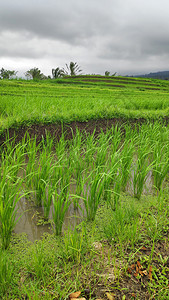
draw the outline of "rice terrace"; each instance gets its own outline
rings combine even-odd
[[[83,299],[112,300],[169,299],[169,147],[169,81],[164,80],[116,76],[78,75],[56,79],[36,80],[24,80],[18,79],[0,80],[0,194],[0,299]]]

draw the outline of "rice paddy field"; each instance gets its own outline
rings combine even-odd
[[[169,158],[169,81],[122,77],[89,76],[85,75],[53,80],[36,81],[16,80],[0,80],[0,252],[0,299],[100,299],[104,300],[125,299],[169,299]]]
[[[90,120],[120,118],[137,118],[155,119],[168,117],[169,113],[169,82],[162,80],[141,79],[121,77],[83,76],[78,76],[74,78],[71,77],[57,80],[49,80],[36,82],[32,81],[14,80],[7,81],[3,80],[0,81],[0,93],[1,97],[0,106],[0,126],[1,132],[4,128],[28,125],[38,123],[48,123],[80,121],[86,122]]]

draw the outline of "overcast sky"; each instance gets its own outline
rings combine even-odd
[[[19,70],[18,74],[22,74],[31,68],[37,67],[46,75],[51,75],[52,68],[63,67],[71,61],[76,62],[81,66],[84,74],[103,74],[107,70],[112,73],[116,72],[120,75],[149,73],[156,71],[169,70],[169,0],[4,0],[0,0],[0,69],[3,68],[13,70]]]

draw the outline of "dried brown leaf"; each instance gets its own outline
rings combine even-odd
[[[149,269],[149,279],[152,280],[152,266],[150,266]]]
[[[109,300],[115,300],[115,299],[114,295],[109,293],[110,292],[106,292],[106,295]]]
[[[139,261],[137,261],[137,265],[139,269],[142,269],[142,266]]]
[[[78,292],[71,293],[69,296],[70,299],[72,300],[72,298],[78,298],[80,296],[81,292],[82,291],[76,291]]]
[[[130,268],[128,268],[127,271],[130,275],[132,272]]]
[[[141,250],[146,251],[147,249],[144,245],[141,249]]]
[[[142,272],[146,277],[148,274],[146,270],[143,270]]]
[[[87,299],[83,297],[79,298],[75,297],[77,298],[69,298],[72,300],[85,300]]]
[[[137,265],[136,266],[136,273],[139,273],[139,269]]]

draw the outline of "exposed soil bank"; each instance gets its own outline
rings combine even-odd
[[[90,120],[87,122],[82,122],[76,121],[68,123],[42,124],[35,124],[28,126],[23,126],[18,129],[14,128],[10,128],[4,132],[0,137],[0,147],[4,143],[7,138],[12,139],[15,137],[15,141],[17,142],[21,141],[27,131],[31,137],[36,137],[38,143],[45,137],[47,133],[51,135],[58,142],[63,132],[66,139],[71,139],[76,132],[76,129],[80,130],[80,132],[84,131],[89,134],[92,134],[95,130],[95,135],[98,135],[101,131],[106,132],[106,130],[111,128],[111,127],[116,125],[120,126],[123,131],[123,125],[130,124],[132,128],[137,127],[144,123],[148,123],[149,121],[143,118],[135,119],[128,119],[128,120],[121,118],[116,118],[112,119],[106,119]],[[163,120],[164,124],[168,124],[168,118]]]

